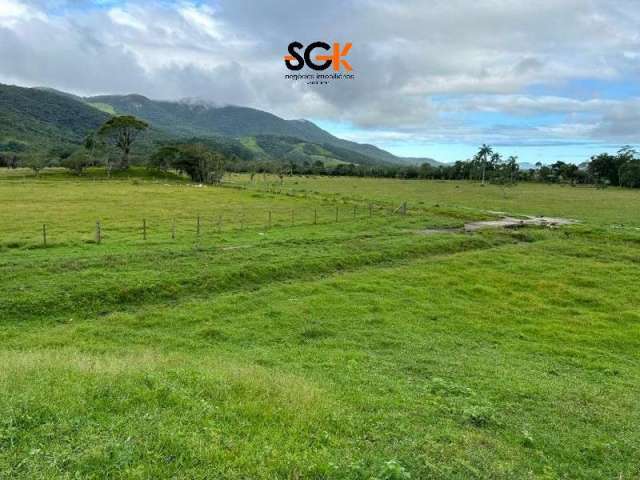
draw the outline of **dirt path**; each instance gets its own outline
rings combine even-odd
[[[527,226],[539,226],[551,228],[578,223],[577,221],[569,219],[552,217],[527,217],[523,219],[505,216],[501,219],[484,221],[478,221],[467,223],[461,228],[424,229],[419,232],[428,235],[432,234],[447,233],[461,233],[472,232],[485,229],[514,228],[519,228]]]

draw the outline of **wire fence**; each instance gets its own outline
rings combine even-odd
[[[362,204],[325,205],[309,208],[263,208],[255,207],[236,210],[225,209],[194,215],[169,217],[153,215],[141,215],[139,220],[118,221],[114,218],[97,218],[92,222],[69,222],[61,223],[51,222],[35,225],[28,229],[22,228],[20,232],[8,232],[4,236],[0,231],[0,247],[16,248],[23,247],[50,247],[75,243],[96,244],[94,245],[151,242],[167,242],[192,241],[196,243],[209,239],[214,239],[223,234],[251,231],[266,232],[270,230],[305,226],[326,225],[416,213],[410,211],[405,202],[398,206],[370,203]]]

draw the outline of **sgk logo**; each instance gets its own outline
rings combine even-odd
[[[340,43],[334,42],[332,46],[324,42],[317,41],[310,44],[305,48],[302,56],[298,51],[303,49],[304,45],[299,42],[295,41],[289,44],[288,49],[289,54],[284,56],[285,65],[290,70],[296,71],[300,70],[306,65],[310,68],[317,71],[325,70],[331,66],[335,72],[339,72],[343,66],[347,72],[353,71],[351,65],[344,57],[347,57],[352,47],[352,42],[347,42],[342,49]],[[330,55],[326,54],[319,54],[312,58],[313,51],[317,49],[321,49],[328,52],[333,49]],[[319,61],[323,63],[314,62]],[[295,63],[291,62],[295,60]]]

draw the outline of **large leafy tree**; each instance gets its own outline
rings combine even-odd
[[[573,184],[576,180],[579,174],[579,167],[572,163],[567,163],[560,161],[558,161],[550,165],[550,167],[554,181],[569,181]]]
[[[625,145],[619,149],[617,153],[617,157],[619,158],[619,162],[623,164],[629,161],[635,160],[638,154],[638,153],[633,147],[629,145]]]
[[[129,155],[133,144],[140,133],[147,129],[149,125],[145,122],[133,116],[128,115],[124,116],[116,116],[111,118],[104,123],[97,132],[99,136],[117,148],[121,151],[121,155],[119,168],[123,169],[127,169],[129,165]]]
[[[166,171],[172,168],[177,168],[178,163],[182,155],[181,147],[172,145],[167,145],[161,147],[152,154],[149,160],[149,165],[154,168],[158,169],[162,171]]]
[[[54,162],[49,154],[42,152],[35,152],[25,156],[22,163],[26,167],[32,169],[36,176],[39,176],[40,172],[47,167],[54,166],[55,162]]]
[[[638,188],[640,187],[640,160],[630,160],[623,164],[620,169],[619,172],[620,185],[625,187]]]
[[[224,174],[225,158],[221,152],[212,151],[202,144],[179,144],[173,145],[163,146],[152,155],[150,161],[151,165],[162,170],[166,170],[172,168],[185,173],[194,181],[202,183],[214,184],[221,183]]]
[[[607,153],[604,153],[591,157],[588,167],[589,174],[593,177],[597,184],[607,181],[613,185],[619,185],[619,171],[620,165],[618,156],[615,156]]]
[[[624,166],[630,162],[636,161],[637,153],[631,146],[624,146],[618,150],[616,155],[605,153],[592,157],[588,167],[589,173],[599,182],[607,180],[614,185],[622,185],[621,172]]]

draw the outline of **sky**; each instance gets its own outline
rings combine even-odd
[[[518,155],[522,162],[583,162],[596,152],[615,151],[623,144],[640,145],[640,0],[342,0],[308,1],[280,0],[158,1],[0,0],[0,82],[28,86],[47,86],[83,95],[138,93],[154,99],[198,99],[220,105],[232,104],[259,108],[289,119],[307,118],[339,137],[380,146],[400,156],[429,157],[448,162],[468,158],[485,142],[505,155]],[[356,78],[317,86],[285,79],[284,56],[291,41],[307,44],[315,41],[353,43],[348,58]]]

